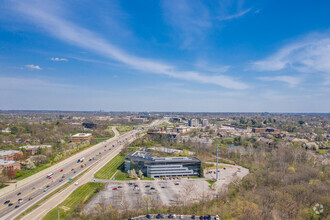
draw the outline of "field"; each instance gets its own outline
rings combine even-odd
[[[120,134],[124,134],[125,133],[133,130],[133,126],[116,126],[116,128]]]
[[[77,209],[80,204],[84,204],[85,203],[94,195],[98,193],[98,191],[103,189],[104,185],[104,183],[98,183],[90,182],[88,183],[78,187],[69,197],[55,208],[48,213],[44,218],[45,220],[50,219],[48,220],[58,219],[58,209],[60,214],[60,219],[65,219],[69,214],[73,213],[75,209]]]
[[[109,162],[97,172],[96,173],[94,177],[98,179],[108,179],[112,178],[112,177],[116,172],[119,167],[124,161],[124,156],[118,154],[117,156],[116,156]]]

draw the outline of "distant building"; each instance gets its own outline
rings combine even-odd
[[[188,125],[191,127],[198,127],[199,123],[198,119],[190,119]]]
[[[77,143],[79,144],[87,141],[91,141],[92,139],[92,134],[88,133],[79,133],[77,134],[76,134],[72,136],[71,135],[71,139],[72,143]]]
[[[150,177],[155,177],[188,176],[201,176],[201,161],[194,157],[164,157],[152,156],[150,152],[144,151],[136,151],[131,153],[125,157],[125,170],[127,171],[133,169],[137,171],[140,170],[144,173],[145,176]]]
[[[180,118],[175,117],[171,119],[174,120],[172,121],[176,123],[177,121],[178,123],[182,122],[182,119]]]
[[[132,117],[131,122],[136,123],[144,123],[148,121],[148,119],[146,118],[133,118]]]
[[[90,122],[85,122],[81,124],[83,125],[82,126],[85,128],[92,129],[96,129],[97,128],[97,124]]]
[[[16,158],[20,158],[24,155],[23,154],[21,151],[13,150],[6,150],[4,151],[0,151],[0,159],[7,160],[14,160],[14,161],[18,159]]]
[[[209,119],[203,119],[202,122],[202,126],[205,127],[209,125],[208,120]]]
[[[51,151],[51,149],[52,145],[29,145],[27,146],[23,146],[19,148],[21,149],[25,149],[27,153],[29,153],[31,155],[36,155],[38,152],[39,147],[40,149],[44,149],[46,148],[48,153],[52,152]]]
[[[0,172],[2,172],[4,170],[12,170],[10,169],[16,170],[20,170],[21,168],[21,167],[20,163],[17,162],[13,160],[6,160],[0,159]]]
[[[268,128],[252,128],[252,132],[255,133],[263,133],[276,134],[280,134],[281,132],[281,130],[280,129]]]

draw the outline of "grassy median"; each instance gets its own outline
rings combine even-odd
[[[76,212],[84,204],[93,196],[97,194],[98,192],[104,188],[104,183],[100,183],[90,182],[88,183],[80,186],[75,190],[71,193],[71,195],[60,204],[49,212],[43,219],[46,220],[51,220],[58,219],[58,212],[60,216],[60,219],[65,219],[68,215],[73,213],[76,209]]]
[[[94,177],[98,179],[110,179],[115,174],[119,167],[123,164],[124,160],[125,157],[119,154],[116,156],[109,162],[97,172],[96,172]]]

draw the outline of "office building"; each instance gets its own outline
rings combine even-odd
[[[79,133],[77,134],[76,134],[72,136],[71,135],[71,139],[72,143],[76,143],[79,144],[87,141],[91,141],[92,139],[92,134],[88,133]]]
[[[189,122],[188,126],[189,125],[191,127],[198,127],[199,123],[198,119],[190,119]]]
[[[155,177],[162,177],[185,176],[200,176],[201,168],[201,161],[194,157],[164,157],[152,156],[150,152],[144,151],[136,151],[131,153],[125,157],[125,171],[132,170],[130,169],[135,169],[136,171],[141,170],[145,176],[154,178]]]
[[[202,126],[205,127],[209,125],[208,120],[209,119],[203,119],[202,122]]]
[[[50,153],[51,151],[51,147],[53,146],[49,145],[30,145],[26,146],[19,147],[21,148],[19,149],[25,149],[27,153],[31,154],[29,155],[34,155],[38,154],[38,150],[39,148],[42,149],[46,149],[47,153]]]
[[[23,155],[24,154],[20,151],[14,150],[6,150],[4,151],[0,151],[0,159],[7,160],[17,160],[17,158],[21,158]]]

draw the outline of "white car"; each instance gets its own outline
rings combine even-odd
[[[76,185],[78,185],[79,184],[78,180],[75,184]]]
[[[176,214],[172,214],[174,215],[171,217],[175,219],[176,218]]]

